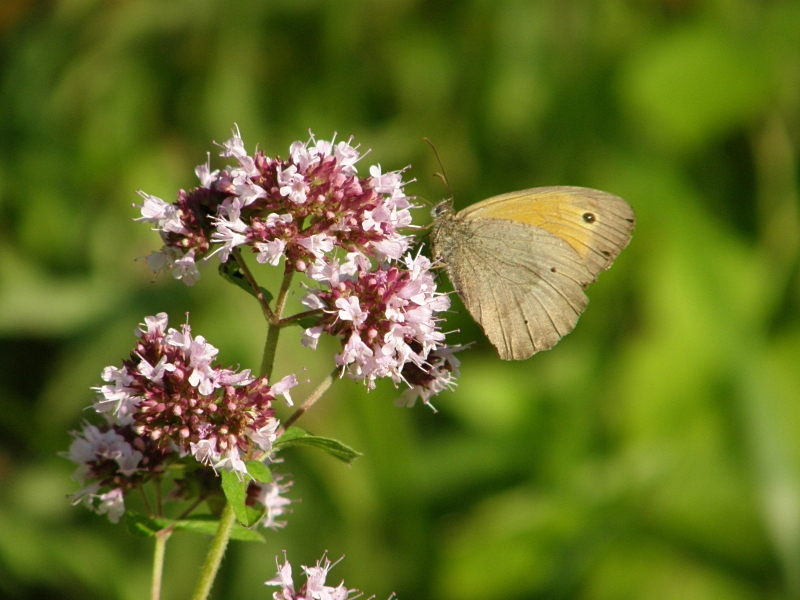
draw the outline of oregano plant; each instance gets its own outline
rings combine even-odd
[[[428,407],[432,396],[453,386],[458,373],[457,346],[447,346],[439,317],[450,305],[448,296],[438,292],[430,261],[416,248],[410,210],[416,207],[405,192],[402,170],[384,173],[379,165],[368,167],[368,177],[358,174],[362,155],[351,140],[293,142],[287,159],[248,153],[237,127],[222,146],[221,156],[231,163],[220,170],[211,170],[211,158],[195,169],[200,185],[188,191],[181,190],[172,204],[142,191],[139,220],[159,232],[163,246],[146,259],[151,268],[190,285],[201,284],[201,267],[215,261],[220,275],[252,296],[268,324],[262,361],[257,372],[220,366],[217,349],[185,321],[173,328],[166,313],[143,317],[131,356],[103,370],[90,417],[63,455],[78,465],[74,475],[82,487],[71,498],[118,524],[123,519],[129,531],[155,539],[151,599],[160,598],[166,543],[176,529],[213,536],[193,597],[207,599],[229,540],[264,541],[264,532],[286,526],[292,482],[280,473],[280,451],[290,446],[311,446],[349,464],[360,454],[341,441],[311,435],[296,424],[339,378],[348,376],[372,390],[379,379],[388,378],[399,388],[397,405],[413,406],[419,397]],[[276,417],[275,402],[296,406],[292,392],[305,365],[297,364],[295,373],[276,379],[272,374],[280,331],[288,326],[301,326],[303,345],[315,349],[322,335],[339,338],[342,350],[331,357],[331,372],[283,423]],[[267,584],[279,588],[272,597],[278,600],[344,600],[362,595],[358,590],[325,584],[333,565],[325,552],[315,566],[301,566],[307,581],[296,588],[287,556]],[[295,277],[303,277],[305,311],[284,315],[288,293]],[[272,291],[259,284],[260,268],[283,269],[281,288]],[[144,512],[134,512],[125,501],[134,494],[140,497]],[[245,253],[255,254],[255,265],[245,260]]]

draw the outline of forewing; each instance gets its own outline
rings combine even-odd
[[[500,219],[482,219],[478,221],[462,221],[460,225],[463,243],[448,259],[448,270],[452,281],[473,318],[479,323],[503,360],[524,359],[539,351],[549,349],[573,328],[588,302],[583,290],[594,277],[581,258],[569,244],[547,230]]]
[[[624,199],[608,193],[588,188],[560,186],[529,189],[493,197],[473,205],[460,212],[458,216],[465,221],[478,221],[491,218],[519,222],[548,231],[569,244],[594,276],[611,265],[614,259],[630,240],[635,221],[633,209]]]

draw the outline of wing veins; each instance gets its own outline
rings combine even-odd
[[[522,291],[528,291],[538,304],[546,315],[554,331],[558,333],[560,337],[571,331],[572,327],[563,333],[553,317],[548,303],[542,302],[542,294],[545,298],[552,299],[551,295],[537,283],[544,282],[556,295],[561,297],[572,310],[576,316],[580,316],[586,306],[576,307],[571,299],[554,284],[529,265],[522,263],[516,266],[521,266],[537,277],[539,281],[527,285],[514,280],[509,277],[503,272],[497,269],[496,265],[489,263],[489,267],[498,278],[506,280],[516,288],[522,296]],[[530,325],[526,314],[520,310],[520,314],[530,334]],[[499,306],[494,287],[489,285],[495,302],[495,306]],[[505,344],[508,348],[508,341],[505,335],[505,330],[501,327]],[[581,285],[580,281],[561,273],[563,275],[573,280],[576,284]],[[508,262],[501,260],[505,265],[512,265]],[[522,305],[517,302],[518,310]],[[472,267],[473,275],[477,272]],[[469,261],[471,267],[473,261]],[[536,338],[532,336],[532,341]],[[470,249],[467,253],[472,252]]]

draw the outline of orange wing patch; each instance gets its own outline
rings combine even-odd
[[[588,219],[599,217],[589,209],[576,205],[575,195],[559,191],[530,191],[507,194],[491,198],[466,209],[465,218],[472,220],[479,218],[494,218],[519,222],[549,231],[566,242],[585,260],[592,252],[591,240],[594,235],[591,225],[584,217],[588,212],[592,214]],[[591,203],[591,199],[585,197],[584,202]]]

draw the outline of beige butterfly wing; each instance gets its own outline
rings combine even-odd
[[[503,360],[524,359],[539,351],[549,349],[573,328],[588,302],[583,290],[596,279],[598,273],[609,266],[629,241],[634,224],[634,214],[627,202],[616,196],[592,189],[571,187],[549,187],[521,191],[490,198],[455,214],[446,215],[435,227],[432,236],[434,255],[443,259],[452,282],[473,318],[480,324]]]

